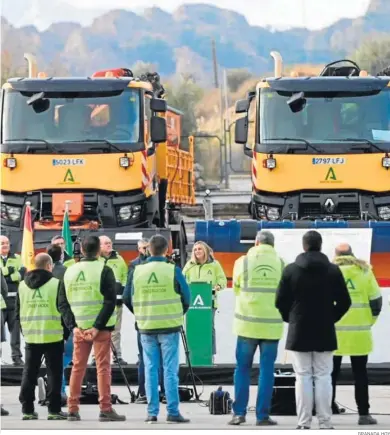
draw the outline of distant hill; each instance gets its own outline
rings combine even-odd
[[[372,0],[365,16],[355,19],[344,19],[323,30],[315,31],[300,29],[272,32],[264,28],[249,25],[245,17],[235,12],[203,4],[182,5],[172,15],[156,7],[146,9],[142,14],[121,10],[112,10],[94,19],[91,25],[84,26],[70,22],[57,23],[50,26],[46,31],[40,32],[33,26],[15,27],[3,17],[1,24],[2,47],[10,53],[16,66],[24,65],[23,53],[28,51],[37,55],[41,66],[57,71],[58,67],[73,75],[87,75],[99,69],[122,66],[130,67],[138,61],[156,64],[161,75],[190,74],[203,84],[212,82],[211,40],[215,38],[219,65],[223,68],[246,68],[254,74],[260,74],[272,70],[272,60],[268,54],[273,50],[281,51],[286,64],[306,63],[315,64],[324,63],[349,54],[359,46],[363,39],[370,35],[390,34],[390,0]],[[68,19],[73,12],[69,8],[64,10],[64,20]]]

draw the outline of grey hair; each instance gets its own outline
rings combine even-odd
[[[273,234],[272,233],[272,232],[266,230],[262,230],[258,232],[256,236],[256,243],[259,243],[267,245],[274,246],[275,239]]]
[[[138,246],[141,244],[149,244],[149,240],[146,238],[140,238],[142,239],[138,240]]]

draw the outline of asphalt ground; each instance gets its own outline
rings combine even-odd
[[[1,418],[1,429],[21,430],[25,429],[36,430],[54,430],[58,429],[79,430],[94,429],[103,430],[120,429],[124,430],[145,429],[213,429],[221,430],[250,429],[255,429],[255,414],[251,409],[247,415],[247,423],[240,426],[227,426],[230,415],[210,415],[208,409],[204,404],[194,403],[181,403],[180,408],[182,415],[191,419],[190,424],[169,424],[165,423],[166,415],[165,405],[161,405],[159,419],[157,425],[150,425],[143,423],[146,416],[146,405],[129,404],[125,405],[113,405],[117,412],[126,415],[127,419],[125,422],[116,422],[102,423],[98,421],[99,405],[81,405],[80,410],[82,421],[78,422],[58,421],[47,421],[47,409],[39,405],[36,406],[36,410],[39,414],[39,421],[21,421],[21,407],[18,400],[19,387],[1,387],[1,401],[5,409],[11,412],[9,416]],[[361,431],[374,430],[379,432],[390,430],[390,386],[371,386],[370,393],[371,411],[379,423],[375,426],[357,426],[357,414],[347,409],[345,414],[333,416],[333,424],[336,430],[352,429]],[[337,393],[337,400],[343,405],[355,411],[355,406],[353,387],[349,386],[339,386]],[[297,416],[273,416],[279,425],[263,429],[286,430],[296,429],[297,424]],[[112,387],[112,393],[118,394],[121,400],[128,401],[129,395],[126,387]],[[256,387],[251,387],[249,407],[254,407],[256,396]],[[215,387],[205,387],[201,400],[208,400],[211,391],[215,390]],[[314,416],[311,429],[318,429],[318,422]],[[226,386],[222,388],[233,395],[233,386]],[[377,413],[386,413],[389,415],[374,415]]]

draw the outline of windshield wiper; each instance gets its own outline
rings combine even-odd
[[[61,153],[62,151],[63,150],[58,150],[51,144],[50,143],[43,139],[22,138],[17,138],[19,139],[7,139],[3,142],[36,142],[36,145],[29,145],[26,150],[27,154],[30,150],[39,149],[44,149],[52,151],[54,153]],[[43,147],[37,144],[40,143],[44,144],[44,147]]]
[[[362,138],[343,138],[339,139],[332,139],[332,141],[349,142],[355,142],[359,143],[360,141],[360,145],[350,147],[353,149],[358,150],[364,150],[373,148],[379,151],[380,152],[386,153],[386,151],[377,146],[377,145],[368,139]],[[364,143],[367,146],[363,146]]]
[[[107,147],[97,146],[99,147],[93,147],[89,149],[91,150],[96,150],[113,149],[122,153],[125,152],[119,148],[109,141],[105,139],[85,139],[83,140],[78,140],[66,141],[66,143],[99,143],[103,145],[107,145]]]
[[[311,148],[313,150],[317,153],[322,153],[322,151],[316,148],[312,145],[311,146],[310,142],[302,138],[293,138],[285,137],[283,138],[268,138],[264,140],[269,141],[296,141],[304,143],[306,145],[305,149]],[[295,148],[290,148],[290,144],[288,147],[288,151],[289,149],[293,149]]]

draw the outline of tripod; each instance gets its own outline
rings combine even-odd
[[[112,341],[110,341],[111,349],[112,350],[115,362],[117,363],[119,367],[123,377],[126,385],[130,394],[130,399],[131,403],[134,403],[136,399],[136,395],[134,391],[132,391],[130,385],[128,381],[125,373],[122,366],[121,366],[115,346]]]
[[[184,348],[185,353],[189,370],[195,395],[195,400],[200,403],[200,397],[197,391],[194,374],[190,359],[189,352],[188,344],[185,332],[183,327],[181,327],[180,331]]]

